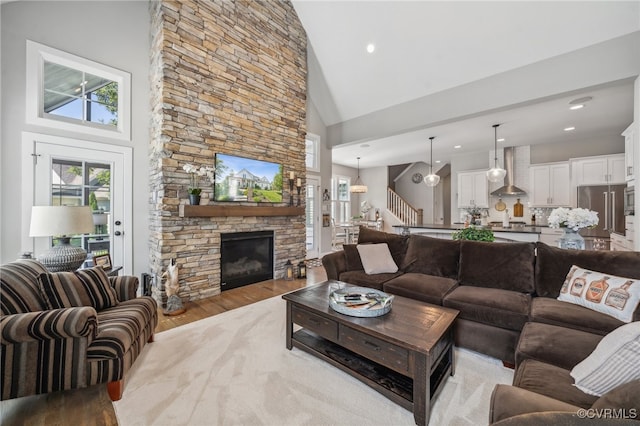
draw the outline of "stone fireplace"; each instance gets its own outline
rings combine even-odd
[[[223,0],[204,1],[186,0],[180,2],[163,0],[151,2],[151,103],[149,183],[150,187],[150,268],[157,282],[171,260],[175,258],[179,268],[180,298],[194,300],[219,294],[221,290],[221,242],[223,234],[268,230],[273,233],[273,273],[275,278],[282,278],[287,260],[295,264],[305,257],[305,215],[260,214],[265,205],[277,209],[289,205],[282,203],[234,203],[250,209],[241,215],[182,215],[180,206],[188,203],[189,177],[182,167],[187,163],[199,166],[213,166],[215,153],[224,153],[279,163],[284,166],[283,175],[293,172],[304,181],[305,171],[306,101],[306,35],[292,5],[287,1]],[[203,182],[201,207],[226,204],[212,202],[212,184]],[[154,297],[161,303],[166,296],[158,284],[154,290]],[[289,186],[284,184],[284,200],[289,200]]]
[[[274,263],[274,235],[273,231],[254,231],[256,232],[221,233],[221,287],[222,291],[266,280],[273,279],[274,275],[273,267]]]

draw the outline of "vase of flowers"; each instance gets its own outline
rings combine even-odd
[[[207,166],[201,166],[200,168],[188,163],[183,166],[183,169],[189,174],[190,182],[188,189],[189,199],[190,204],[199,206],[201,197],[202,189],[200,185],[202,178],[207,177],[205,178],[213,184],[215,180],[215,167]]]
[[[549,226],[553,228],[563,228],[564,234],[558,241],[558,247],[568,249],[585,250],[585,239],[579,234],[579,230],[583,228],[591,228],[597,225],[599,221],[598,213],[588,209],[578,208],[571,209],[569,208],[556,208],[551,213],[548,219]]]

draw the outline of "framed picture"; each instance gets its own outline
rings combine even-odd
[[[109,254],[105,254],[101,255],[98,255],[93,257],[94,266],[99,266],[103,268],[104,270],[108,270],[112,268],[112,266],[111,259]]]
[[[323,214],[322,217],[322,226],[325,227],[329,227],[330,225],[330,215],[328,214]]]

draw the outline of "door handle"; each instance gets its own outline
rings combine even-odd
[[[117,226],[119,226],[123,223],[119,220],[117,220],[113,223]]]
[[[609,211],[608,202],[608,194],[607,192],[603,192],[604,200],[604,209],[605,215],[604,226],[603,230],[608,230],[608,221],[609,223],[608,215]]]
[[[616,231],[616,207],[615,196],[615,192],[610,192],[611,198],[611,225],[610,227],[612,231]]]
[[[120,231],[115,231],[114,234],[116,236],[120,236],[124,234]]]

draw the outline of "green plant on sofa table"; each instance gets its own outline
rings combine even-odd
[[[492,242],[495,240],[493,232],[489,229],[472,227],[468,227],[457,231],[452,234],[452,240],[468,240],[479,241]]]

